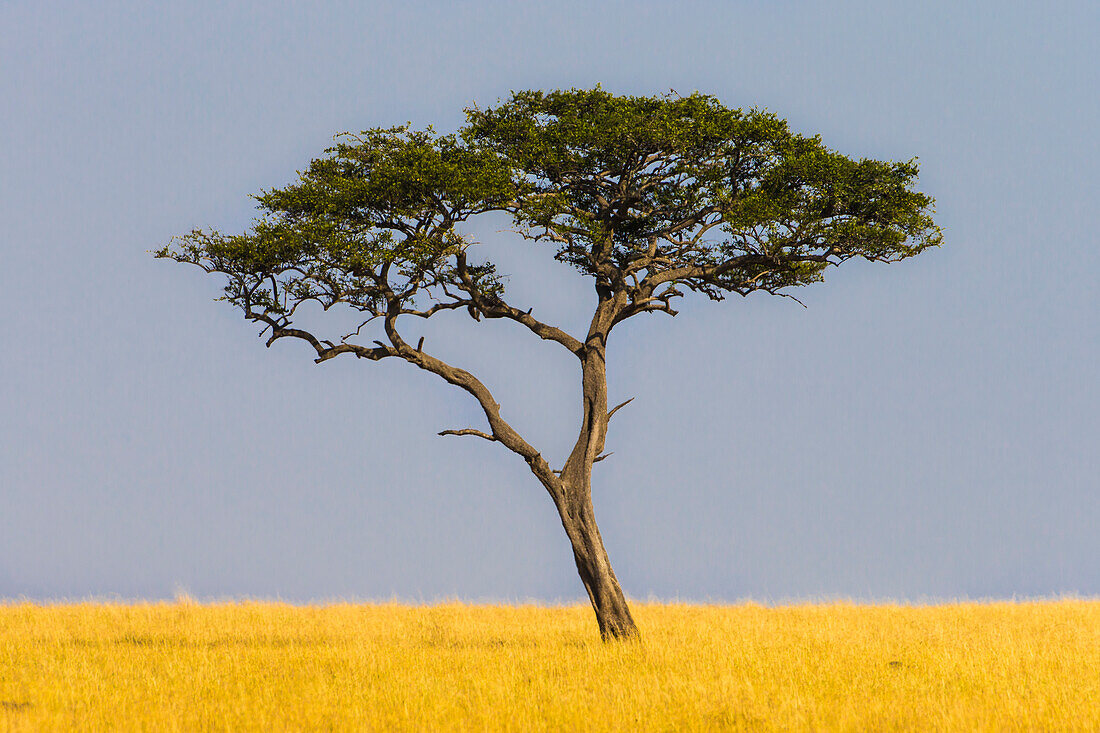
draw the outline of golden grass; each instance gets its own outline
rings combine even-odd
[[[782,607],[635,604],[642,644],[601,644],[589,607],[340,605],[301,607],[273,603],[0,605],[0,729],[23,730],[573,730],[1100,730],[1100,601],[1069,600],[1052,602],[969,604],[918,607],[835,604]]]

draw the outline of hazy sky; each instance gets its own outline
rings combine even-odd
[[[639,318],[614,334],[608,350],[611,401],[638,397],[612,421],[608,459],[596,467],[594,501],[612,560],[628,595],[639,598],[779,601],[792,598],[927,599],[1100,593],[1100,221],[1097,204],[1100,164],[1100,3],[1082,2],[495,2],[8,2],[0,10],[0,597],[225,597],[557,600],[584,597],[567,542],[551,503],[520,459],[483,440],[436,437],[440,429],[482,424],[472,398],[409,365],[338,359],[317,367],[307,346],[283,342],[268,350],[239,312],[215,301],[220,285],[197,269],[153,259],[147,252],[195,226],[243,231],[255,212],[249,194],[287,182],[340,131],[408,122],[452,131],[470,104],[490,105],[513,89],[603,86],[614,93],[710,92],[729,106],[765,107],[847,155],[921,160],[920,189],[935,197],[946,245],[894,266],[850,263],[798,295],[807,306],[764,295],[715,303],[685,300],[680,316]],[[434,352],[484,377],[511,420],[544,454],[560,462],[574,441],[580,413],[577,363],[523,329],[453,317],[426,330]],[[548,319],[580,332],[595,300],[587,282],[491,220],[469,229],[509,275],[509,290]]]

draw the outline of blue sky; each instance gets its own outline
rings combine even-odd
[[[763,295],[717,303],[688,301],[675,319],[658,316],[626,326],[609,345],[610,399],[637,398],[612,421],[608,459],[597,466],[594,501],[612,560],[628,595],[638,598],[769,601],[831,597],[911,600],[1100,593],[1100,306],[1100,230],[1096,202],[1100,164],[1100,7],[1094,3],[804,2],[311,3],[299,2],[76,3],[40,1],[0,4],[0,309],[0,598],[170,597],[180,588],[200,597],[570,600],[584,597],[554,508],[522,462],[496,445],[434,435],[479,420],[470,398],[414,368],[339,360],[314,366],[306,347],[281,343],[269,350],[235,310],[216,302],[218,283],[194,269],[155,260],[147,252],[195,226],[242,231],[254,215],[251,193],[287,182],[341,132],[404,122],[453,130],[470,104],[490,105],[513,89],[603,86],[616,93],[706,92],[733,106],[767,108],[849,156],[921,160],[920,189],[936,197],[945,246],[893,267],[851,263],[798,295],[808,307]],[[426,332],[440,355],[483,376],[512,422],[548,456],[563,456],[572,443],[580,413],[576,366],[522,330],[454,318]],[[580,331],[593,298],[587,283],[488,219],[469,230],[509,276],[508,288],[550,319]]]

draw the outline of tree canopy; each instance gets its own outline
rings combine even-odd
[[[819,138],[793,134],[785,121],[766,111],[727,109],[713,97],[697,93],[684,97],[620,97],[599,89],[519,92],[495,108],[467,110],[468,124],[456,134],[440,135],[403,126],[344,135],[291,184],[256,196],[262,215],[248,233],[230,236],[196,230],[156,253],[230,276],[224,296],[249,318],[271,326],[274,338],[300,335],[285,328],[298,305],[313,300],[327,308],[340,303],[381,318],[391,310],[424,317],[441,309],[467,307],[471,315],[532,321],[504,301],[504,287],[491,262],[468,262],[469,239],[457,227],[473,216],[490,211],[508,211],[529,239],[556,246],[555,256],[627,300],[615,322],[645,311],[675,312],[671,304],[686,288],[713,298],[762,291],[778,294],[821,280],[827,267],[855,257],[878,261],[899,261],[941,241],[931,215],[933,199],[912,189],[918,170],[914,161],[894,162],[850,158],[825,147]]]
[[[319,363],[346,353],[369,359],[400,358],[460,386],[478,400],[490,425],[488,432],[472,428],[443,431],[495,440],[524,458],[555,502],[605,637],[631,636],[635,630],[597,531],[590,502],[592,465],[601,459],[608,420],[617,408],[607,409],[605,350],[613,326],[640,313],[676,314],[674,302],[692,291],[716,300],[760,291],[780,295],[822,280],[827,269],[853,258],[895,262],[941,243],[931,198],[915,190],[917,163],[854,159],[827,148],[817,136],[800,136],[772,112],[727,108],[710,95],[619,96],[597,89],[517,92],[493,107],[467,109],[467,123],[452,135],[400,126],[343,135],[290,184],[255,196],[261,213],[249,231],[235,236],[195,229],[155,253],[224,276],[224,298],[270,334],[268,344],[286,337],[309,342]],[[582,424],[576,447],[557,471],[505,421],[488,388],[469,372],[456,368],[401,338],[398,319],[463,309],[474,319],[509,319],[576,354],[582,366]],[[577,335],[539,319],[529,307],[512,302],[492,262],[471,257],[466,221],[491,211],[510,214],[523,240],[554,248],[554,257],[593,281],[596,304],[588,333]],[[327,310],[339,305],[361,312],[364,322],[354,333],[321,337],[294,324],[295,310],[311,301]],[[375,319],[382,323],[378,340],[371,340],[362,330]]]

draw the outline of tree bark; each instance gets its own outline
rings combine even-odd
[[[577,569],[587,592],[596,616],[601,636],[605,641],[635,639],[639,633],[620,585],[611,565],[596,522],[590,495],[585,491],[578,496],[567,496],[559,509],[563,526],[571,542]]]
[[[583,345],[574,340],[582,366],[582,423],[578,438],[560,474],[552,470],[540,453],[523,439],[500,415],[500,408],[485,385],[467,371],[453,367],[405,342],[397,331],[396,320],[401,311],[392,305],[384,325],[393,348],[385,354],[399,356],[465,390],[478,400],[488,420],[491,434],[472,428],[442,431],[440,435],[471,435],[499,442],[523,458],[554,501],[571,544],[577,569],[593,607],[602,638],[606,641],[637,638],[638,631],[621,588],[612,568],[595,519],[592,501],[592,468],[603,450],[608,422],[605,346],[608,332],[625,303],[622,297],[616,298],[604,290],[593,319],[588,338]]]
[[[592,467],[603,451],[609,418],[608,409],[605,352],[607,336],[618,310],[624,305],[605,291],[601,295],[583,351],[582,364],[582,422],[579,436],[562,470],[560,494],[556,502],[563,526],[570,540],[577,568],[596,615],[601,635],[604,640],[637,638],[638,631],[619,583],[612,568],[596,522],[592,501]]]

